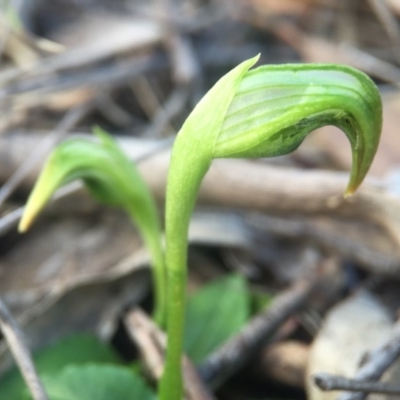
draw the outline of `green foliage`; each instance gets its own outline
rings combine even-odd
[[[51,400],[130,400],[155,400],[155,396],[142,379],[128,368],[114,365],[100,365],[88,364],[90,365],[69,366],[65,368],[58,374],[50,377],[44,376],[44,384]]]
[[[50,155],[28,200],[19,228],[21,232],[26,231],[57,189],[61,186],[77,179],[82,179],[90,193],[101,203],[121,208],[126,211],[137,226],[151,254],[154,267],[155,319],[160,325],[164,325],[165,315],[165,298],[166,282],[163,252],[161,245],[161,231],[156,204],[147,186],[136,169],[111,137],[99,128],[95,128],[95,132],[100,142],[79,138],[73,138],[65,141],[56,147]]]
[[[196,363],[202,362],[210,353],[221,345],[233,335],[238,332],[248,319],[250,315],[250,298],[246,283],[243,277],[239,275],[232,275],[206,285],[189,298],[187,308],[185,323],[185,337],[184,346],[186,354]]]
[[[183,391],[181,368],[181,357],[184,332],[185,298],[188,226],[200,185],[214,158],[237,157],[255,158],[276,156],[289,153],[299,146],[309,132],[324,125],[335,125],[344,131],[348,138],[352,149],[353,164],[346,195],[352,194],[362,182],[371,164],[377,149],[382,125],[382,107],[379,92],[371,80],[363,73],[347,66],[315,64],[264,66],[249,71],[259,58],[255,57],[242,63],[220,79],[198,104],[186,120],[175,141],[168,176],[166,199],[166,264],[168,272],[168,339],[166,365],[160,386],[160,400],[181,400]]]
[[[96,337],[88,335],[74,335],[61,341],[56,344],[45,349],[40,352],[33,358],[39,375],[45,375],[49,377],[60,373],[63,368],[69,365],[83,365],[89,362],[93,362],[99,364],[119,364],[120,360],[110,347],[99,341]],[[27,398],[27,389],[18,369],[14,368],[1,379],[0,384],[0,400],[23,400]]]

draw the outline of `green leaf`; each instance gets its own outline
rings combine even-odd
[[[59,373],[61,369],[70,364],[80,365],[89,362],[117,364],[121,362],[113,350],[107,345],[99,341],[96,337],[88,335],[74,335],[61,341],[54,345],[43,350],[34,356],[34,361],[39,374],[40,375],[46,374],[48,376]],[[28,398],[24,394],[26,390],[25,384],[17,368],[14,368],[2,378],[0,382],[0,400],[17,400]]]
[[[216,349],[224,343],[244,325],[250,316],[250,295],[244,278],[239,275],[232,275],[207,285],[190,297],[188,303],[187,310],[184,347],[188,355],[195,363],[199,363],[205,359],[212,351]]]
[[[69,366],[65,368],[57,375],[49,377],[44,376],[44,384],[51,400],[151,400],[155,400],[155,396],[142,379],[128,368],[119,366],[88,364],[90,365],[73,366]]]

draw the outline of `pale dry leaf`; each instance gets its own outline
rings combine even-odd
[[[366,352],[373,349],[388,339],[393,331],[393,320],[389,312],[374,295],[366,291],[360,291],[349,298],[336,305],[328,314],[319,333],[313,341],[308,362],[306,385],[309,400],[335,400],[340,392],[336,391],[322,392],[313,382],[312,375],[321,372],[344,376],[350,378],[355,375]],[[388,372],[385,379],[394,383],[400,379],[398,366],[395,364]],[[383,400],[389,397],[381,395],[372,398]],[[390,373],[395,370],[395,374]]]

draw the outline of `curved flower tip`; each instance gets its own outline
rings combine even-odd
[[[34,219],[33,215],[29,215],[24,212],[24,213],[19,223],[18,228],[18,232],[21,233],[25,233],[29,229],[32,224]]]
[[[362,181],[361,182],[358,178],[359,182],[360,183],[352,184],[351,181],[349,182],[347,187],[343,195],[345,197],[343,198],[348,198],[354,195],[360,185],[361,185]]]
[[[38,214],[38,212],[34,213],[29,213],[29,214],[24,211],[24,213],[19,223],[18,228],[18,232],[20,233],[24,233],[28,231],[33,222],[35,217],[36,216],[33,216]]]
[[[104,203],[121,204],[123,196],[121,192],[125,189],[123,182],[128,181],[132,174],[129,168],[134,168],[130,165],[126,169],[124,164],[129,164],[117,150],[117,146],[113,142],[105,133],[96,128],[95,133],[99,140],[98,142],[82,138],[71,138],[58,145],[49,156],[36,183],[32,192],[28,199],[26,206],[18,227],[20,233],[26,232],[39,214],[49,201],[56,190],[67,183],[77,179],[82,179],[94,196]]]
[[[357,190],[362,183],[372,164],[378,147],[380,137],[382,120],[381,115],[382,111],[378,107],[375,120],[375,136],[366,138],[362,136],[356,146],[352,147],[352,166],[350,178],[343,197],[347,198],[355,194]],[[364,143],[363,139],[366,139],[367,143]],[[373,121],[371,118],[371,125],[373,125]]]
[[[213,158],[228,157],[245,157],[249,158],[268,157],[287,154],[296,149],[310,132],[325,125],[334,125],[344,131],[352,147],[352,170],[345,196],[351,195],[362,182],[371,165],[378,147],[382,124],[382,106],[379,91],[370,78],[360,71],[344,65],[322,64],[298,64],[296,65],[267,65],[250,70],[243,74],[218,132],[212,154]]]
[[[36,184],[33,191],[30,196],[26,205],[21,219],[18,226],[18,231],[21,233],[25,233],[30,228],[34,221],[50,199],[54,192],[61,184],[62,177],[57,174],[52,174],[51,171],[52,170],[51,165],[52,163],[50,158],[46,167]]]
[[[78,138],[71,138],[58,145],[53,151],[48,158],[37,181],[31,194],[28,199],[26,206],[18,227],[20,233],[26,232],[39,214],[49,201],[56,190],[60,187],[67,183],[77,179],[82,179],[92,191],[94,195],[101,198],[103,193],[109,193],[110,200],[118,201],[120,197],[118,189],[113,189],[109,182],[118,181],[119,176],[124,174],[124,169],[119,166],[126,160],[120,161],[113,146],[112,140],[103,132],[96,128],[95,133],[99,139],[98,143],[89,139]],[[107,199],[103,199],[105,203]]]

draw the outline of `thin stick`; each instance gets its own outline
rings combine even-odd
[[[258,349],[269,339],[283,323],[290,316],[301,307],[312,292],[317,282],[315,278],[294,283],[294,285],[276,297],[272,304],[267,307],[265,311],[255,317],[235,336],[229,340],[221,347],[211,354],[203,364],[199,367],[199,372],[204,381],[211,382],[211,387],[216,387],[241,367],[254,353]]]
[[[400,395],[400,385],[395,385],[387,383],[381,382],[365,382],[352,379],[348,379],[344,377],[340,376],[333,375],[325,373],[318,373],[313,376],[314,382],[320,389],[324,391],[343,390],[355,392],[365,392],[366,395],[372,393],[391,394]]]
[[[1,298],[0,299],[0,327],[3,334],[25,381],[34,400],[48,400],[48,397],[46,393],[33,363],[24,335]]]
[[[384,373],[400,356],[400,325],[397,324],[391,337],[377,348],[369,353],[367,360],[363,366],[358,371],[354,379],[361,381],[378,381]],[[364,400],[368,393],[360,392],[350,393],[348,392],[343,392],[338,398],[338,400]]]
[[[159,379],[162,373],[164,361],[164,356],[166,344],[166,336],[142,310],[138,309],[134,309],[128,313],[125,319],[125,326],[127,327],[128,333],[137,344],[142,355],[142,359],[147,367],[148,371],[154,379]],[[212,394],[204,384],[200,378],[196,369],[187,357],[183,355],[182,360],[185,390],[185,400],[216,400]]]

